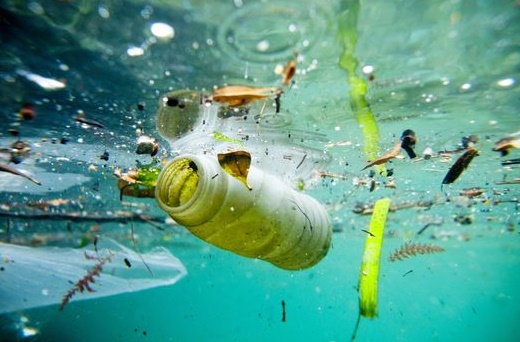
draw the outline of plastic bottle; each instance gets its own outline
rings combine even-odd
[[[296,270],[308,268],[318,263],[326,254],[330,246],[332,231],[328,214],[323,206],[316,200],[287,186],[282,180],[253,166],[248,169],[247,182],[251,190],[223,169],[216,158],[205,155],[195,155],[185,154],[177,157],[163,169],[158,178],[156,190],[156,198],[161,208],[165,211],[178,223],[186,227],[196,236],[218,247],[246,257],[263,259],[283,269]]]

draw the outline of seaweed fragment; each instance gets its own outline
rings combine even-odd
[[[114,254],[110,253],[103,257],[98,257],[90,255],[85,252],[85,258],[89,260],[95,259],[97,262],[92,268],[88,270],[86,275],[82,278],[77,281],[74,285],[64,296],[61,302],[60,311],[62,311],[72,298],[78,291],[82,293],[85,291],[92,292],[96,291],[90,286],[96,282],[94,277],[100,277],[104,265],[108,262],[112,261]]]
[[[372,161],[363,168],[362,170],[364,170],[370,167],[383,164],[395,158],[400,154],[402,142],[399,140],[394,146],[391,151],[380,157]]]
[[[409,257],[415,256],[418,254],[431,254],[444,251],[442,247],[432,244],[417,243],[407,242],[393,252],[389,257],[389,261],[394,262],[392,261],[402,260]]]
[[[450,184],[454,182],[462,173],[469,165],[475,156],[478,156],[479,151],[471,146],[465,153],[461,155],[448,171],[444,178],[442,182],[441,189],[443,184]]]
[[[227,104],[230,108],[248,105],[252,102],[268,98],[279,98],[283,92],[282,88],[272,87],[256,87],[242,86],[226,86],[214,89],[213,94],[209,99],[222,104]]]

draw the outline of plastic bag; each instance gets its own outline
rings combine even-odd
[[[148,253],[139,254],[109,239],[99,240],[96,250],[91,246],[81,249],[49,247],[37,248],[0,243],[0,314],[37,307],[61,303],[63,298],[76,282],[85,276],[101,257],[112,255],[110,261],[104,264],[99,276],[94,277],[95,283],[88,284],[94,291],[77,292],[70,301],[90,299],[114,295],[127,292],[133,292],[156,287],[174,284],[188,273],[182,263],[166,249],[158,247]]]

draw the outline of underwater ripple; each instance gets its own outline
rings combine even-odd
[[[294,4],[271,4],[260,3],[243,6],[226,18],[218,30],[217,41],[223,52],[236,59],[253,62],[264,62],[288,59],[294,55],[295,51],[303,52],[321,40],[327,26],[328,15],[322,8],[315,6],[298,6]]]

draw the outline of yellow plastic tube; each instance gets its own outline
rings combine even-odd
[[[383,240],[384,231],[387,214],[389,210],[390,201],[387,197],[376,201],[370,223],[369,233],[366,239],[362,262],[358,288],[359,294],[359,299],[360,315],[364,317],[373,318],[377,316],[378,284],[381,251]]]
[[[156,199],[160,207],[165,211],[178,223],[186,227],[199,238],[218,247],[246,257],[262,259],[284,269],[295,270],[308,268],[319,262],[327,253],[330,246],[332,231],[328,214],[324,207],[313,198],[291,188],[280,179],[253,166],[249,168],[247,179],[248,186],[225,171],[218,162],[217,158],[206,155],[186,155],[179,156],[163,169],[158,178],[156,188]]]

